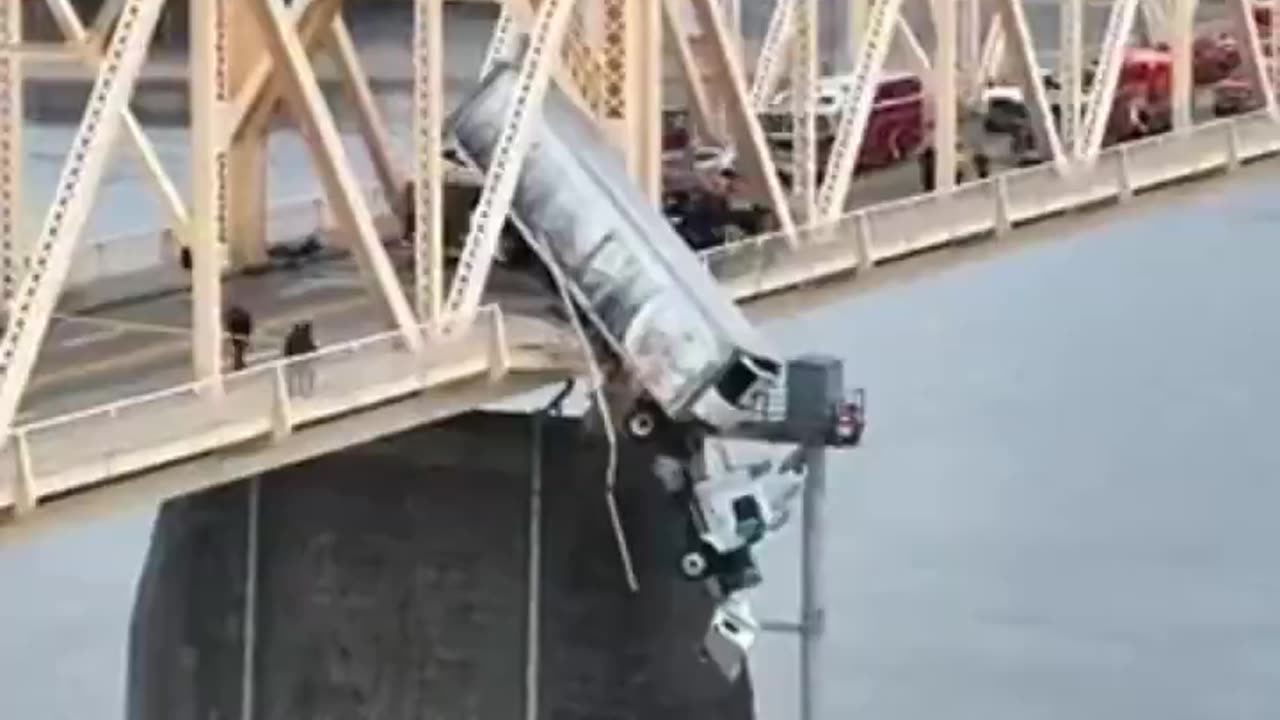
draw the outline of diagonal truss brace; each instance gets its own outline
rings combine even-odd
[[[11,305],[0,342],[0,427],[10,429],[70,266],[76,241],[84,227],[123,118],[122,111],[129,101],[165,0],[128,0],[123,8],[115,31],[104,55],[82,119],[61,174],[44,224],[32,250],[30,267]]]
[[[1090,91],[1083,120],[1076,137],[1075,153],[1080,159],[1091,160],[1096,157],[1101,148],[1112,113],[1125,50],[1131,33],[1140,0],[1117,0],[1113,6],[1105,34],[1094,84]]]
[[[762,192],[775,213],[780,230],[791,246],[799,243],[788,200],[779,180],[777,170],[758,117],[751,105],[735,35],[731,35],[718,0],[693,0],[693,5],[699,25],[712,43],[714,58],[721,66],[718,76],[724,79],[730,127],[734,138],[738,157],[743,164],[744,178]]]
[[[179,192],[165,170],[154,148],[133,112],[126,105],[122,111],[125,131],[134,146],[176,229],[179,240],[185,244],[189,219],[188,210]],[[76,10],[68,0],[45,0],[48,8],[64,37],[72,44],[87,48],[92,40]],[[82,56],[88,65],[96,66],[103,61],[101,52],[93,51]],[[112,8],[112,2],[108,2],[99,17],[106,15],[114,19],[118,14],[121,3],[115,2],[116,13],[112,16],[107,14]]]
[[[878,78],[888,52],[892,35],[903,4],[903,0],[877,0],[868,15],[866,32],[855,63],[851,85],[846,97],[825,175],[818,193],[817,216],[820,220],[833,220],[842,213],[860,152]]]
[[[332,114],[327,105],[301,39],[282,0],[235,0],[239,2],[248,2],[262,32],[264,43],[278,68],[285,95],[302,130],[325,188],[327,198],[340,227],[351,240],[353,252],[370,288],[384,305],[394,328],[399,331],[407,347],[415,352],[421,352],[425,341],[391,262],[381,242],[372,214],[355,176]]]
[[[776,0],[765,36],[756,62],[750,94],[752,107],[759,111],[766,109],[770,103],[773,94],[784,73],[784,69],[793,30],[796,0]]]
[[[494,26],[481,66],[479,77],[483,80],[498,61],[512,58],[515,52],[516,42],[519,31],[516,25],[516,20],[508,3],[503,3],[497,20]],[[418,4],[419,12],[423,6]]]
[[[270,109],[279,100],[280,92],[279,87],[273,87],[276,74],[273,59],[267,53],[253,68],[238,91],[230,107],[227,131],[234,138],[265,121]],[[296,27],[298,35],[308,50],[314,47],[321,37],[325,28],[330,25],[340,9],[339,0],[295,0],[286,9],[291,27]]]
[[[531,33],[538,13],[546,0],[539,0],[537,4],[527,0],[502,0],[503,10],[510,15],[511,23],[506,29],[507,35],[500,45],[490,44],[490,50],[495,53],[499,51],[504,53],[503,57],[509,58],[511,53],[519,44],[517,38],[527,31]],[[550,76],[555,82],[557,87],[566,94],[582,113],[590,117],[595,117],[597,113],[591,99],[584,94],[585,88],[576,83],[572,74],[566,66],[563,54],[570,31],[567,27],[563,38],[557,42],[555,52],[561,59],[554,62]],[[595,70],[589,67],[584,72],[594,74]],[[590,51],[585,45],[580,49],[585,53]],[[497,31],[500,27],[495,27],[495,38]],[[495,54],[493,59],[500,57]]]
[[[357,48],[345,21],[339,12],[333,19],[328,28],[329,45],[335,57],[346,88],[355,104],[356,116],[360,131],[368,148],[374,170],[386,198],[395,206],[395,199],[400,197],[405,180],[405,173],[395,163],[389,131],[365,72]]]
[[[516,94],[507,110],[502,132],[495,147],[481,195],[471,218],[471,224],[446,302],[443,318],[445,332],[455,332],[469,327],[475,316],[493,263],[499,237],[511,204],[535,124],[540,118],[539,108],[551,78],[552,67],[560,60],[558,53],[573,15],[574,0],[543,0],[537,12],[529,38],[529,43],[516,80]]]
[[[680,6],[680,0],[663,0],[663,15],[667,36],[676,50],[684,78],[693,104],[694,120],[700,136],[704,141],[723,142],[722,131],[716,119],[716,114],[710,90],[707,86],[693,50]]]
[[[1053,119],[1045,88],[1044,79],[1040,70],[1022,0],[999,0],[997,7],[998,15],[1003,28],[1002,34],[1013,51],[1024,98],[1031,117],[1031,128],[1036,138],[1037,146],[1048,150],[1051,160],[1061,172],[1066,170],[1066,163],[1061,140]]]
[[[1244,71],[1262,98],[1264,107],[1273,117],[1277,115],[1277,105],[1275,92],[1268,70],[1268,60],[1263,50],[1262,43],[1257,23],[1253,13],[1254,0],[1230,0],[1229,4],[1235,25],[1242,39]],[[1280,18],[1274,18],[1272,22],[1279,22]]]

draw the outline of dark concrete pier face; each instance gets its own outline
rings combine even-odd
[[[257,487],[257,588],[252,717],[258,720],[315,719],[525,718],[529,632],[533,422],[530,417],[476,414],[282,470],[265,477],[169,502],[160,512],[138,594],[131,637],[127,715],[132,720],[239,719],[242,700],[251,503]],[[624,449],[617,494],[641,586],[638,595],[628,591],[605,507],[604,444],[567,419],[544,425],[538,628],[538,719],[693,718],[704,720],[752,718],[752,694],[746,673],[732,686],[697,656],[712,601],[673,571],[681,539],[676,515],[648,471],[649,459],[633,447]]]

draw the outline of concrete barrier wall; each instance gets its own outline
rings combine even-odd
[[[571,421],[555,421],[544,432],[540,573],[534,585],[529,575],[533,425],[529,417],[473,414],[443,425],[417,430],[224,488],[171,501],[161,509],[139,590],[131,635],[127,717],[131,720],[176,720],[239,717],[243,692],[245,619],[251,494],[258,487],[253,718],[525,718],[529,598],[538,595],[538,718],[658,718],[710,720],[753,717],[749,679],[730,686],[696,652],[712,605],[700,588],[680,580],[674,569],[680,537],[675,510],[648,473],[646,457],[628,448],[618,494],[642,588],[636,595],[626,588],[604,507],[603,447]]]
[[[808,277],[789,279],[781,285],[817,278],[856,266],[858,253],[873,263],[919,253],[986,233],[999,233],[1017,224],[1027,224],[1106,201],[1124,201],[1133,194],[1215,171],[1228,171],[1241,163],[1280,153],[1280,123],[1262,111],[1254,114],[1204,124],[1184,133],[1171,133],[1106,149],[1093,163],[1073,165],[1063,172],[1050,163],[1011,171],[987,180],[967,183],[947,191],[913,196],[860,209],[841,218],[802,229],[803,239],[829,245],[840,240],[847,246],[862,245],[856,253],[831,246],[814,250],[820,254],[844,253]],[[163,228],[88,242],[77,256],[66,285],[71,297],[104,298],[108,302],[150,292],[172,291],[185,287],[186,277],[176,266],[177,246],[171,232]],[[742,277],[738,269],[727,271],[734,264],[767,268],[777,236],[763,236],[703,253],[718,277],[734,288],[759,285],[764,279]],[[333,226],[332,216],[320,198],[297,198],[274,206],[270,235],[272,241],[288,240],[313,232],[329,232]],[[390,225],[390,205],[377,188],[366,189],[372,209]]]

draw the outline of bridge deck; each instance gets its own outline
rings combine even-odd
[[[312,397],[287,397],[283,364],[275,360],[227,378],[225,398],[215,403],[190,385],[181,385],[187,345],[178,333],[140,332],[105,339],[98,348],[58,341],[65,328],[53,333],[25,411],[28,418],[0,453],[0,511],[26,509],[34,501],[52,510],[64,499],[114,480],[162,474],[183,463],[247,446],[285,447],[308,430],[371,414],[399,399],[418,398],[420,403],[396,421],[404,425],[528,388],[518,373],[541,373],[543,383],[579,363],[570,334],[545,317],[545,303],[516,278],[506,278],[493,296],[506,310],[490,309],[472,329],[447,344],[432,343],[423,359],[412,357],[391,334],[360,338],[381,328],[376,310],[362,295],[349,266],[340,260],[323,266],[324,281],[282,274],[237,280],[236,291],[265,300],[267,334],[277,333],[296,316],[315,317],[327,348],[312,360],[318,380]],[[1064,175],[1048,165],[1011,172],[949,192],[895,201],[858,211],[833,224],[805,229],[796,248],[779,235],[756,238],[706,253],[705,261],[737,299],[746,300],[1009,228],[1075,208],[1082,208],[1280,151],[1280,126],[1263,114],[1203,125],[1185,134],[1166,135],[1106,151],[1093,166]],[[161,325],[183,315],[186,300],[178,296],[104,314],[112,318]],[[507,378],[487,381],[484,392],[464,401],[450,394],[458,383],[489,377],[495,358],[509,358]],[[150,384],[178,385],[170,390],[61,415],[76,402],[100,403],[113,393]],[[168,492],[181,492],[206,480],[190,472]],[[345,439],[329,437],[327,448],[337,449]],[[290,462],[284,452],[268,462]]]

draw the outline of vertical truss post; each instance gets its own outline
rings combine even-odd
[[[190,15],[190,92],[192,191],[192,222],[188,234],[192,257],[193,291],[192,314],[194,379],[209,382],[206,386],[215,396],[221,393],[222,348],[221,339],[221,264],[220,248],[225,247],[228,216],[228,165],[227,137],[223,124],[230,95],[227,70],[228,35],[226,5],[229,0],[195,0]]]
[[[0,295],[6,307],[12,302],[25,271],[26,257],[22,218],[23,197],[22,184],[24,110],[23,99],[24,84],[21,55],[17,53],[0,54]],[[0,44],[13,46],[22,43],[23,0],[0,0]]]
[[[793,245],[798,241],[788,200],[779,180],[776,168],[757,115],[751,106],[736,38],[731,37],[715,0],[694,0],[693,5],[699,23],[713,47],[712,59],[719,65],[717,75],[723,82],[729,118],[738,158],[743,164],[745,175],[757,194],[767,199],[773,209],[781,231]]]
[[[1270,49],[1269,62],[1273,92],[1280,92],[1280,0],[1271,0],[1266,6],[1269,11],[1270,18],[1268,44]]]
[[[1081,120],[1081,110],[1083,103],[1082,71],[1083,67],[1083,34],[1084,0],[1061,0],[1059,22],[1059,43],[1058,78],[1061,88],[1059,100],[1060,116],[1059,134],[1063,142],[1074,146],[1075,139]]]
[[[122,112],[129,100],[163,5],[163,0],[127,0],[90,93],[87,106],[56,187],[50,209],[32,250],[30,266],[11,302],[0,347],[0,427],[10,429],[72,260],[75,242],[82,231],[121,124]]]
[[[628,81],[631,75],[628,63],[628,36],[631,31],[631,24],[628,15],[628,0],[602,0],[590,21],[600,60],[600,90],[599,121],[608,135],[627,159],[628,169],[634,173],[633,156],[628,129]]]
[[[443,299],[444,272],[443,233],[443,175],[441,125],[443,120],[443,69],[444,57],[443,12],[444,0],[414,0],[414,108],[415,194],[413,199],[417,221],[413,235],[415,300],[419,319],[428,324],[433,331],[439,328]],[[494,42],[503,43],[507,42],[498,37]]]
[[[703,139],[709,141],[723,141],[723,130],[716,121],[717,115],[710,90],[707,88],[701,68],[695,57],[681,10],[680,0],[663,0],[663,13],[668,39],[676,51],[693,107],[693,115],[698,134]]]
[[[979,75],[983,39],[982,22],[982,3],[978,0],[957,0],[958,45],[957,49],[960,77],[959,91],[962,98],[973,97],[975,89],[981,89],[976,80]]]
[[[957,82],[957,42],[958,38],[957,9],[954,2],[942,0],[933,4],[935,24],[937,32],[937,53],[932,74],[935,103],[935,131],[934,142],[936,154],[935,175],[935,186],[940,189],[949,189],[955,185],[957,164],[958,123]]]
[[[808,224],[816,220],[816,165],[817,161],[816,124],[816,97],[818,77],[819,12],[817,0],[797,0],[794,5],[793,14],[794,40],[791,44],[793,55],[792,63],[793,139],[793,186],[799,222]]]
[[[1263,106],[1273,117],[1277,115],[1277,104],[1274,90],[1271,85],[1267,70],[1267,59],[1263,52],[1262,44],[1256,20],[1253,14],[1254,0],[1233,0],[1229,3],[1243,46],[1242,51],[1244,70],[1263,99]],[[1273,18],[1271,22],[1275,23],[1277,19]]]
[[[1172,120],[1175,131],[1188,131],[1193,125],[1194,73],[1193,38],[1196,0],[1175,0],[1168,25],[1172,59]]]
[[[1017,63],[1017,68],[1023,92],[1031,117],[1031,124],[1038,146],[1046,149],[1059,170],[1066,170],[1061,140],[1053,121],[1045,90],[1044,81],[1037,60],[1022,0],[1000,0],[998,6],[999,16],[1004,29],[1002,34],[1012,46]]]
[[[1104,139],[1115,100],[1115,93],[1123,63],[1124,54],[1130,37],[1139,0],[1115,0],[1105,33],[1098,69],[1091,90],[1082,126],[1076,136],[1075,149],[1077,157],[1087,160],[1095,159]]]
[[[603,7],[602,88],[600,119],[626,158],[629,171],[656,205],[661,199],[661,101],[662,87],[661,5],[653,0],[605,0]]]
[[[821,220],[833,220],[844,211],[849,189],[857,163],[881,70],[888,52],[903,0],[876,0],[866,19],[866,30],[860,43],[851,83],[845,99],[836,136],[817,200],[817,211]]]
[[[333,117],[323,96],[313,68],[307,58],[304,46],[282,0],[237,0],[249,4],[257,20],[267,47],[273,58],[288,101],[302,129],[340,228],[352,239],[354,254],[370,288],[382,302],[394,328],[400,332],[407,347],[419,353],[424,345],[419,326],[380,238],[367,202],[359,187]]]
[[[127,106],[123,112],[124,128],[156,190],[182,243],[187,243],[188,210],[179,192],[164,168],[158,155],[132,111]],[[84,61],[91,67],[96,67],[101,61],[101,52],[96,49],[89,49],[89,44],[92,40],[70,0],[47,0],[47,5],[55,23],[68,42],[84,48]],[[108,2],[103,5],[101,12],[110,12],[112,3]],[[117,1],[113,18],[118,14],[120,5]]]
[[[342,14],[338,12],[334,17],[328,29],[329,46],[334,55],[345,86],[355,105],[357,123],[371,159],[374,171],[384,195],[392,207],[400,210],[397,200],[403,197],[404,173],[395,163],[389,132],[361,61],[357,48]]]
[[[750,92],[751,106],[758,111],[766,109],[776,89],[782,75],[787,49],[791,41],[795,0],[776,0],[765,36],[756,60]]]
[[[551,70],[557,59],[556,51],[560,46],[574,11],[574,0],[543,0],[536,15],[525,56],[516,81],[517,93],[509,107],[490,165],[446,302],[443,321],[448,332],[468,328],[477,311],[494,257],[500,233],[509,210],[534,125],[538,120],[538,110],[550,79]]]
[[[629,25],[627,54],[628,74],[628,114],[635,145],[632,170],[655,205],[660,205],[663,189],[662,136],[662,121],[664,80],[663,15],[662,4],[653,0],[628,0]]]

